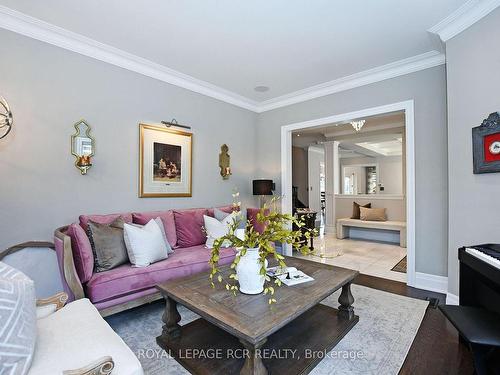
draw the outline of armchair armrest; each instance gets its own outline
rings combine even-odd
[[[99,359],[84,367],[78,369],[72,370],[67,370],[63,371],[63,375],[110,375],[114,367],[114,362],[111,356],[106,356]]]
[[[55,305],[56,307],[56,311],[62,308],[67,303],[68,299],[68,294],[64,292],[60,292],[50,297],[42,299],[37,299],[36,304],[37,307],[40,307],[50,305]]]
[[[64,289],[68,294],[71,301],[83,298],[85,297],[84,290],[77,273],[74,262],[71,242],[71,238],[66,233],[68,226],[56,229],[54,236],[54,243],[57,256]]]

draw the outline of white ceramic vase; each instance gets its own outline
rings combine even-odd
[[[265,277],[260,274],[261,265],[259,261],[259,248],[246,249],[246,254],[241,257],[236,267],[236,271],[238,278],[240,292],[247,294],[258,294],[262,293],[264,289]],[[267,269],[267,259],[264,263]]]

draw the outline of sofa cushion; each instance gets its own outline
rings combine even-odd
[[[215,217],[211,217],[207,215],[204,215],[204,225],[206,232],[207,237],[206,242],[206,247],[210,249],[214,247],[214,241],[228,234],[233,224],[238,218],[239,212],[233,212],[235,213],[228,214],[224,213],[225,215],[221,220]],[[228,247],[232,244],[227,240],[223,242],[223,247]]]
[[[92,277],[94,266],[94,257],[90,241],[87,235],[81,226],[77,223],[73,223],[68,228],[66,233],[71,239],[71,243],[75,267],[81,282],[84,283],[88,281]]]
[[[38,321],[38,340],[33,362],[29,371],[29,375],[62,374],[64,370],[70,370],[83,367],[104,356],[112,356],[115,366],[112,373],[123,375],[143,375],[143,371],[139,360],[125,343],[111,328],[88,299],[80,299],[69,304],[60,310]]]
[[[95,266],[94,268],[96,272],[103,272],[117,267],[128,262],[128,258],[127,249],[125,244],[123,230],[124,223],[123,218],[119,217],[108,225],[106,224],[99,224],[90,220],[87,225],[87,232],[94,254]]]
[[[0,262],[0,374],[19,375],[26,374],[32,361],[35,349],[36,335],[36,327],[35,286],[33,281],[21,272],[14,268],[4,263]]]
[[[137,213],[136,212],[132,213],[133,221],[135,223],[143,225],[147,224],[151,219],[155,219],[158,217],[160,217],[163,223],[165,233],[169,243],[172,248],[177,248],[177,240],[176,227],[174,218],[174,214],[172,210],[166,211],[157,211]]]
[[[257,221],[257,215],[260,211],[260,209],[258,208],[247,208],[247,217],[253,226],[255,231],[259,233],[263,233],[267,226],[266,223],[261,223]],[[265,212],[267,214],[269,213],[269,209],[266,209]]]
[[[184,248],[205,244],[206,236],[203,230],[204,221],[203,216],[208,213],[207,209],[201,208],[199,209],[174,210],[174,214],[177,237],[177,245],[182,248]]]
[[[151,288],[158,284],[169,280],[191,275],[200,272],[209,270],[209,265],[210,251],[202,245],[187,248],[177,251],[166,259],[153,264],[147,267],[135,268],[129,264],[118,267],[112,270],[100,273],[94,274],[91,280],[85,285],[86,294],[93,303],[97,303],[132,293]],[[224,248],[220,250],[220,256],[219,265],[227,264],[232,262],[234,258],[235,252],[233,248]]]
[[[118,213],[116,214],[94,215],[80,215],[79,218],[80,224],[85,231],[87,230],[87,225],[90,220],[96,223],[101,224],[109,224],[116,220],[117,218],[121,217],[125,223],[132,223],[132,213]]]
[[[239,224],[237,229],[246,229],[247,217],[246,209],[235,211],[239,214],[235,217],[235,220],[239,221]],[[213,208],[214,214],[214,218],[218,220],[219,221],[223,221],[227,216],[231,215],[234,211],[233,211],[229,213],[218,208]]]
[[[130,263],[137,267],[146,267],[153,263],[167,258],[168,256],[167,242],[160,227],[164,225],[160,222],[159,224],[156,220],[152,219],[144,226],[138,227],[138,224],[124,224],[124,237]]]
[[[229,214],[233,212],[234,210],[234,209],[233,205],[225,205],[227,206],[223,206],[211,208],[207,209],[207,214],[208,216],[215,217],[215,213],[214,210],[217,209],[224,212]]]

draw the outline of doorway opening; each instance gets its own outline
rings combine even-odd
[[[321,262],[359,270],[363,273],[404,282],[411,286],[415,284],[415,178],[413,101],[402,102],[290,125],[282,126],[282,211],[291,214],[297,209],[297,202],[316,214],[316,225],[320,233],[320,239],[315,241],[314,255],[307,257]],[[354,213],[355,203],[364,206],[360,210],[363,216],[357,219]],[[294,255],[290,247],[284,247],[286,255]]]

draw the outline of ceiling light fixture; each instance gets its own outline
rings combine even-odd
[[[265,92],[269,91],[270,88],[267,86],[257,86],[253,89],[257,92]]]
[[[356,132],[359,132],[364,125],[365,124],[365,120],[360,120],[358,121],[352,121],[350,122],[352,126]]]

